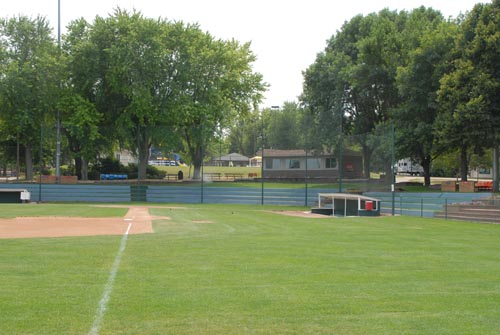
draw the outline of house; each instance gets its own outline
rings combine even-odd
[[[477,167],[479,168],[471,168],[469,171],[469,175],[471,178],[482,179],[493,179],[493,173],[491,168]]]
[[[338,156],[328,153],[321,153],[307,152],[301,149],[293,150],[284,150],[264,149],[264,155],[259,151],[257,156],[263,156],[264,166],[264,178],[281,178],[286,179],[311,178],[334,179],[339,178]],[[343,151],[342,162],[342,178],[358,178],[362,176],[362,158],[361,154],[347,149]]]
[[[123,149],[118,152],[115,152],[115,156],[116,158],[122,165],[127,166],[130,164],[138,164],[138,160],[136,155],[132,152],[128,150],[124,149]]]
[[[251,158],[250,159],[250,167],[261,167],[262,165],[262,157],[260,156],[255,156]]]
[[[250,159],[247,157],[243,155],[236,153],[230,153],[230,154],[214,158],[211,163],[215,166],[237,166],[244,167],[248,166]]]

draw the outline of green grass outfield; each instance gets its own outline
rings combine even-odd
[[[211,205],[182,206],[186,209],[153,208],[151,214],[168,216],[172,219],[155,221],[155,234],[128,235],[98,334],[433,334],[498,334],[500,327],[500,226],[408,217],[306,219],[281,215],[265,211],[278,207]],[[124,240],[122,236],[79,237],[0,240],[0,334],[89,334],[102,296],[107,286],[111,269]],[[72,211],[95,213],[96,209],[87,205],[49,205],[66,215]],[[2,216],[17,210],[18,206],[0,205]],[[44,215],[48,215],[44,205],[36,205]]]

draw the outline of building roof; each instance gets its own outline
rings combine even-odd
[[[302,149],[281,150],[273,149],[264,149],[264,157],[303,157],[306,155],[306,151]],[[308,151],[307,154],[310,157],[329,157],[333,155],[332,153],[323,152],[319,153],[312,151]],[[344,149],[343,152],[344,156],[348,155],[353,156],[361,156],[361,154],[348,149]],[[258,151],[255,155],[261,156],[262,151]]]

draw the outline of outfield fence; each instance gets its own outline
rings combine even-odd
[[[34,184],[11,183],[7,184],[0,184],[0,189],[27,189],[31,194],[31,202],[126,202],[171,203],[190,203],[225,204],[274,205],[297,206],[313,207],[317,205],[318,193],[333,193],[338,191],[337,189],[305,188],[273,188],[233,187],[200,187],[200,185],[186,186],[162,185],[109,185],[87,184]],[[393,202],[393,194],[389,192],[363,192],[364,195],[381,200],[381,212],[387,214],[405,215],[425,217],[434,217],[434,213],[446,210],[447,205],[462,203],[468,203],[474,200],[491,197],[492,193],[457,193],[437,192],[433,193],[395,192]]]

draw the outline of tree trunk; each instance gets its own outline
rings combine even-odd
[[[424,171],[424,186],[430,186],[431,184],[431,178],[430,174],[431,166],[431,158],[428,156],[421,161],[421,165]]]
[[[26,146],[25,144],[25,153],[26,173],[26,179],[27,181],[31,181],[33,178],[33,162],[31,149],[31,145],[27,144]]]
[[[201,168],[203,160],[203,151],[201,147],[197,147],[194,151],[193,164],[194,168],[193,175],[193,179],[197,180],[202,178],[201,177]]]
[[[372,154],[371,150],[368,146],[363,144],[362,146],[363,158],[363,177],[369,179],[370,177],[371,155]]]
[[[82,169],[82,162],[83,158],[79,157],[75,157],[75,174],[79,180],[83,180],[82,177],[81,171]]]
[[[139,153],[138,172],[138,178],[139,180],[143,180],[147,179],[147,174],[148,156],[148,152],[147,148],[144,152],[142,149]]]
[[[499,191],[499,145],[497,141],[494,145],[493,154],[493,191],[495,192]]]
[[[138,179],[141,180],[147,179],[147,170],[149,155],[149,143],[147,135],[147,130],[145,129],[141,132],[139,126],[138,135]]]
[[[80,177],[79,175],[80,180],[87,181],[88,179],[88,164],[85,158],[81,157],[81,164]]]
[[[468,179],[468,164],[467,147],[466,145],[462,145],[461,149],[460,158],[460,171],[461,181],[467,181]]]

